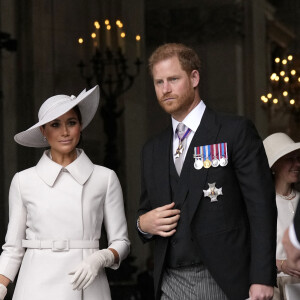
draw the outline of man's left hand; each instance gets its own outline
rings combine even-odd
[[[271,300],[273,297],[274,290],[273,287],[259,284],[253,284],[250,286],[249,295],[250,299],[253,300]]]

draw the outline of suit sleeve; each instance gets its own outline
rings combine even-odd
[[[0,257],[0,273],[8,278],[13,282],[20,267],[25,251],[25,250],[22,246],[22,239],[25,239],[26,223],[26,215],[27,217],[26,209],[23,203],[20,190],[19,177],[18,172],[14,177],[11,184],[9,194],[9,221],[7,233],[5,239],[5,243],[3,246],[3,251]]]
[[[147,186],[145,178],[145,173],[146,169],[145,167],[146,157],[151,161],[150,157],[151,153],[151,148],[149,144],[147,147],[147,143],[143,148],[141,155],[141,190],[140,203],[137,215],[137,218],[142,215],[153,209],[151,205],[150,200],[148,196]],[[136,229],[142,241],[145,242],[151,241],[151,240],[156,237],[153,236],[147,235],[142,234],[138,229],[136,224]],[[137,220],[136,223],[137,225]]]
[[[118,252],[119,256],[119,264],[111,267],[116,270],[120,265],[121,261],[125,259],[129,253],[130,249],[130,243],[128,238],[127,225],[124,208],[123,198],[121,186],[117,176],[114,171],[111,171],[109,177],[104,208],[104,222],[106,230],[108,242],[108,246],[114,249]]]
[[[262,284],[272,286],[276,285],[276,231],[277,213],[275,197],[275,189],[264,148],[261,140],[252,122],[244,120],[235,130],[240,133],[235,134],[235,142],[233,148],[233,161],[236,174],[246,207],[250,227],[251,249],[251,255],[250,272],[249,276],[250,280],[250,284]]]
[[[294,219],[294,228],[297,239],[300,244],[300,205],[298,205],[296,211]]]

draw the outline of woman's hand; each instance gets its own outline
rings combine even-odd
[[[277,267],[279,271],[284,272],[284,273],[294,277],[300,278],[300,272],[297,270],[291,267],[290,266],[288,262],[288,260],[279,260],[280,263],[279,268]]]
[[[71,282],[73,286],[73,290],[77,289],[78,290],[86,289],[94,280],[98,273],[100,268],[111,267],[115,262],[115,255],[111,250],[107,249],[103,249],[95,252],[82,261],[80,265],[76,269],[69,273],[69,275],[73,275]]]

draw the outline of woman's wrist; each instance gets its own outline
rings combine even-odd
[[[285,273],[284,270],[284,266],[283,268],[285,261],[286,260],[281,260],[280,265],[280,266],[279,270],[284,273]]]

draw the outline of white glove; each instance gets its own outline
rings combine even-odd
[[[97,251],[83,260],[79,266],[73,271],[68,274],[73,276],[70,283],[73,285],[73,290],[77,289],[78,290],[86,289],[94,280],[98,273],[100,268],[109,267],[114,264],[115,258],[113,252],[107,249],[103,249]]]
[[[0,283],[0,300],[3,300],[5,297],[7,293],[7,289],[4,285]]]

